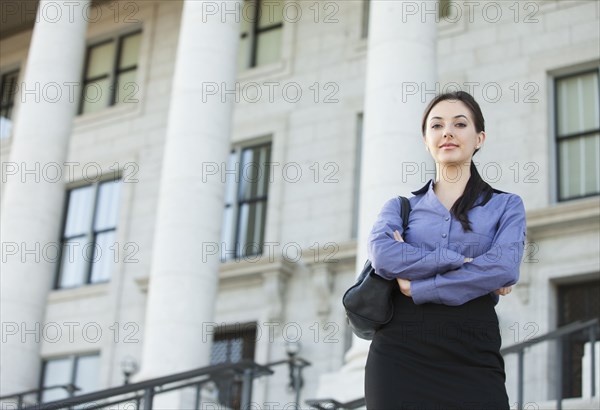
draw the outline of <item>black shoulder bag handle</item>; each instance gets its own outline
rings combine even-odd
[[[397,280],[388,280],[376,274],[369,259],[367,260],[355,284],[346,291],[342,299],[343,304],[346,311],[347,320],[354,334],[365,340],[371,340],[376,331],[384,325],[391,321],[394,313],[394,308],[392,300],[392,293],[398,286]],[[403,223],[403,230],[406,231],[411,208],[409,200],[405,197],[399,196],[401,203],[401,216]]]

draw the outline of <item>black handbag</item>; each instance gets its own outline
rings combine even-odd
[[[397,280],[388,280],[376,274],[369,260],[367,260],[355,284],[348,289],[343,296],[342,302],[346,311],[347,321],[354,334],[364,340],[372,340],[375,332],[392,319],[394,312],[392,297],[392,292],[399,289]],[[404,232],[407,228],[409,215],[411,209],[409,199],[399,196],[401,203],[401,214]]]

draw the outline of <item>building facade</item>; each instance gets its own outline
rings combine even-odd
[[[527,211],[527,244],[518,285],[497,306],[504,347],[539,336],[573,322],[598,318],[600,294],[600,45],[599,1],[296,1],[291,0],[2,2],[0,38],[2,202],[1,395],[73,382],[82,389],[78,394],[124,384],[124,364],[137,366],[132,382],[214,364],[250,359],[263,364],[285,359],[288,343],[300,343],[299,355],[312,363],[303,369],[302,399],[333,397],[341,402],[363,397],[363,368],[369,344],[351,336],[340,300],[366,259],[366,238],[382,204],[394,195],[407,195],[435,176],[434,165],[421,143],[420,118],[425,105],[437,92],[462,89],[474,95],[485,115],[487,140],[475,158],[481,176],[495,188],[521,195]],[[556,348],[549,341],[532,347],[525,355],[524,402],[543,408],[556,398]],[[590,396],[585,337],[573,335],[563,342],[562,391],[579,406],[598,405]],[[255,380],[252,400],[261,408],[284,408],[294,401],[286,366],[279,366],[273,376]],[[506,357],[507,386],[512,405],[517,401],[517,362],[514,354]],[[170,395],[160,405],[180,409],[189,404],[183,395]],[[45,390],[43,401],[65,397],[62,390]]]

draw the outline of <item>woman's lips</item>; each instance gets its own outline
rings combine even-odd
[[[445,145],[440,148],[442,149],[452,149],[458,147],[455,145]]]

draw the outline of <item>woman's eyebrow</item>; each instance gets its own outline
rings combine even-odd
[[[461,115],[457,115],[452,118],[457,118],[462,117],[466,119],[467,121],[468,119],[465,115],[459,114]],[[430,121],[433,120],[439,119],[441,120],[444,118],[439,117],[435,116],[437,117],[432,117]]]

